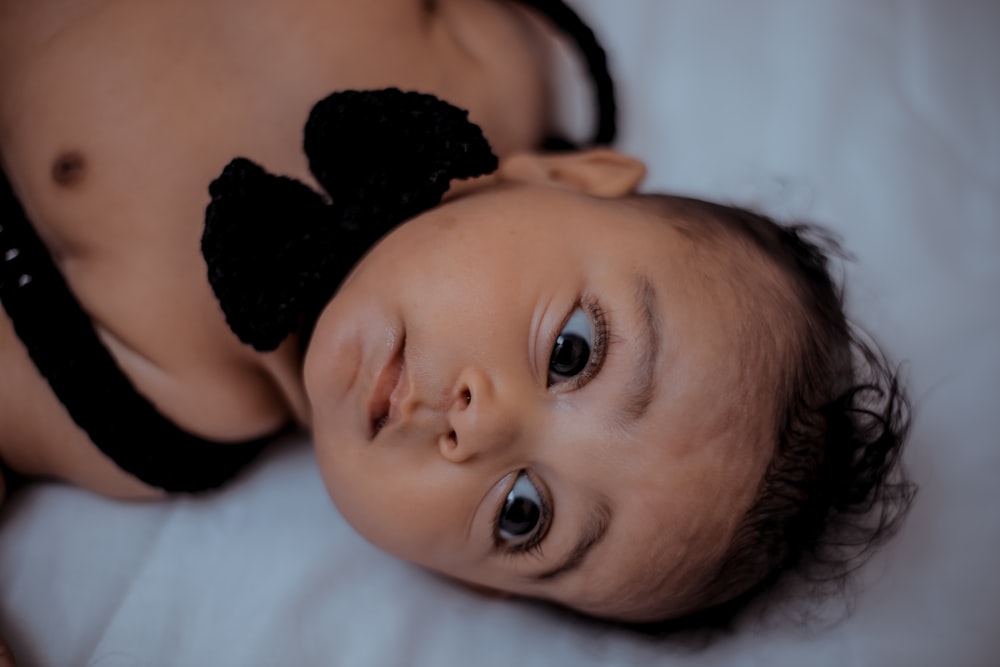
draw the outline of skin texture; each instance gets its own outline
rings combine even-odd
[[[497,177],[468,188],[463,195],[411,221],[387,237],[360,263],[321,317],[305,363],[318,460],[330,494],[345,517],[372,542],[401,557],[480,586],[548,599],[600,616],[634,620],[683,611],[749,503],[770,454],[734,405],[740,389],[738,333],[745,307],[733,283],[695,266],[703,250],[664,220],[622,199],[641,178],[642,166],[612,152],[600,151],[559,158],[520,156],[506,161]],[[497,540],[497,513],[519,478],[518,497],[526,494],[543,507],[538,549],[512,554],[520,540]],[[550,361],[558,334],[582,331],[597,367],[567,378],[551,372]],[[596,516],[607,522],[606,534],[576,568],[549,577],[593,528]],[[373,437],[373,421],[386,421]],[[648,375],[649,390],[637,389]]]
[[[396,86],[435,94],[469,110],[501,156],[535,145],[545,131],[545,85],[535,23],[513,3],[490,0],[379,0],[201,1],[0,0],[0,160],[19,198],[102,339],[131,381],[170,419],[201,437],[237,441],[269,433],[291,419],[308,423],[308,408],[301,381],[301,352],[293,339],[271,355],[260,355],[240,343],[229,330],[207,282],[199,247],[210,182],[234,156],[245,156],[275,171],[313,183],[301,147],[302,127],[313,103],[337,89]],[[106,495],[131,499],[158,496],[104,458],[70,419],[39,376],[0,309],[0,459],[24,474],[58,477]]]
[[[314,428],[320,467],[334,502],[362,534],[396,555],[480,586],[558,601],[588,613],[631,620],[682,611],[714,554],[720,553],[760,478],[768,453],[738,406],[742,298],[732,283],[696,263],[701,251],[662,219],[625,200],[642,177],[642,165],[607,150],[545,158],[524,153],[544,134],[545,92],[531,20],[510,4],[487,0],[367,0],[264,2],[0,2],[0,159],[23,204],[102,338],[133,383],[171,420],[204,437],[235,440],[261,435],[292,419]],[[338,88],[392,86],[434,93],[469,110],[504,161],[497,176],[454,186],[447,203],[398,229],[364,259],[323,314],[304,362],[296,339],[264,356],[241,344],[227,328],[209,287],[198,248],[209,183],[233,156],[243,155],[279,173],[312,182],[300,146],[302,125],[313,102]],[[160,495],[106,461],[70,419],[31,364],[5,316],[0,317],[0,459],[23,474],[54,476],[116,498],[150,498]],[[540,552],[508,554],[494,527],[496,512],[515,486],[549,504]],[[588,381],[548,373],[555,339],[565,325],[597,347],[599,311],[607,321],[606,356]],[[607,532],[574,570],[550,574],[599,523]],[[625,406],[623,401],[648,374],[653,384]],[[403,353],[378,385],[396,344]],[[371,443],[372,424],[384,416],[388,421]],[[660,344],[648,350],[651,328]]]

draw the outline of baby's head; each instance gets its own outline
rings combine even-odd
[[[363,536],[395,555],[475,585],[555,602],[594,616],[641,624],[732,607],[812,549],[826,527],[903,487],[882,484],[899,451],[898,394],[890,381],[885,412],[863,412],[871,391],[855,388],[871,378],[856,376],[857,349],[821,251],[797,233],[748,212],[689,199],[634,195],[643,166],[608,150],[554,156],[516,156],[503,161],[497,174],[464,187],[441,205],[404,224],[381,241],[357,266],[317,322],[305,363],[318,461],[329,492],[342,514]],[[878,358],[864,353],[860,360],[879,372]]]

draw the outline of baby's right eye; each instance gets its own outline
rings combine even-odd
[[[588,367],[594,342],[594,334],[590,319],[585,311],[581,307],[577,306],[555,340],[549,362],[548,377],[548,382],[550,386],[572,378],[583,372]]]

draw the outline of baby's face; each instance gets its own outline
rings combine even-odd
[[[558,186],[516,185],[490,186],[444,204],[403,225],[377,245],[348,278],[319,321],[304,365],[319,465],[330,494],[346,520],[373,543],[402,558],[477,585],[552,600],[590,614],[637,621],[647,614],[651,595],[667,613],[685,608],[698,578],[726,546],[735,525],[750,502],[770,454],[732,409],[745,396],[737,368],[743,308],[737,293],[693,268],[694,247],[669,224],[621,200],[597,199]]]

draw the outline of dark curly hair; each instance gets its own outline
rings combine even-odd
[[[792,571],[815,584],[841,584],[883,542],[895,532],[917,489],[906,477],[898,458],[909,427],[909,405],[895,370],[873,342],[851,325],[844,314],[843,290],[830,273],[829,257],[845,257],[834,237],[819,227],[805,224],[783,225],[754,211],[683,197],[641,195],[637,202],[664,214],[687,236],[734,240],[772,262],[791,285],[799,312],[792,333],[796,341],[778,383],[773,455],[749,508],[744,514],[725,553],[705,579],[692,613],[669,621],[638,626],[643,631],[661,633],[694,628],[728,629],[739,612]]]

